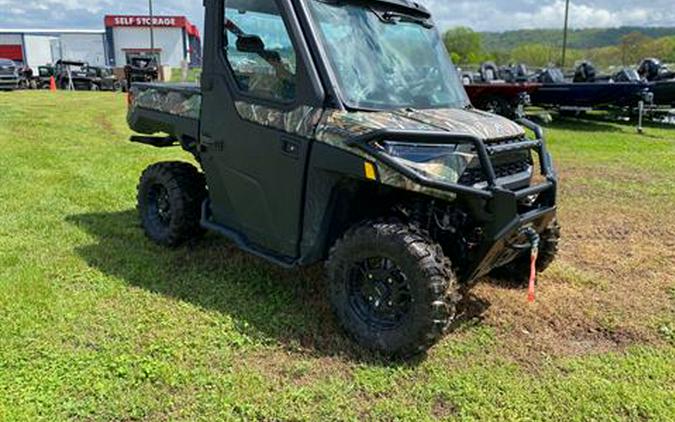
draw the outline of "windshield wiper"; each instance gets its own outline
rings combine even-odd
[[[394,24],[401,22],[405,22],[418,24],[428,29],[435,27],[429,20],[411,15],[399,12],[391,11],[381,11],[371,7],[370,9],[373,13],[377,15],[380,20],[385,23]]]

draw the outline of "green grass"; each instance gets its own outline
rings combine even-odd
[[[192,68],[188,70],[186,82],[199,82],[202,70],[201,68]],[[171,82],[182,82],[182,70],[179,68],[172,68]]]
[[[537,307],[527,311],[527,304],[512,305],[514,320],[503,324],[499,315],[472,319],[438,345],[427,357],[405,363],[389,363],[359,351],[340,333],[324,302],[320,269],[287,272],[240,253],[214,234],[193,245],[169,252],[145,240],[135,216],[135,186],[143,167],[160,160],[189,159],[182,151],[152,149],[127,142],[124,97],[117,94],[24,92],[0,95],[0,415],[0,420],[220,420],[224,419],[305,420],[364,419],[407,420],[450,419],[483,420],[673,420],[675,416],[675,345],[672,340],[675,288],[667,270],[654,278],[668,307],[641,307],[639,333],[623,348],[596,347],[582,353],[557,353],[536,338],[528,341],[525,353],[513,352],[529,321],[558,311],[556,302],[546,302],[547,289]],[[550,131],[550,142],[566,186],[561,191],[561,213],[571,219],[580,205],[602,212],[609,206],[670,217],[675,203],[675,128],[649,128],[645,136],[636,135],[630,127],[600,122],[556,124]],[[565,294],[589,294],[594,302],[610,304],[611,283],[594,283],[593,279],[604,275],[573,257],[579,243],[569,242],[561,263],[552,270],[551,282]],[[611,327],[629,324],[622,305],[613,308]],[[491,300],[505,297],[522,298],[522,293],[492,287]],[[630,282],[635,297],[650,302],[652,292]],[[661,261],[644,264],[657,270],[670,267],[669,255],[657,255]],[[654,224],[669,228],[673,222],[655,218]]]

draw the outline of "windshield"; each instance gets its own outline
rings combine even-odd
[[[409,17],[343,2],[330,4],[317,0],[310,0],[310,10],[316,22],[331,65],[337,77],[343,97],[348,106],[355,108],[380,110],[384,109],[419,108],[423,109],[455,107],[460,108],[469,104],[461,81],[437,31],[426,22]]]

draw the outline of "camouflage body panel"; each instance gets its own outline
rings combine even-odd
[[[526,134],[520,126],[504,118],[489,113],[473,110],[451,109],[425,110],[409,110],[386,112],[351,112],[336,110],[325,110],[305,106],[286,112],[262,106],[237,101],[236,107],[241,117],[246,120],[330,145],[347,151],[368,160],[376,161],[362,150],[348,146],[346,141],[354,137],[384,129],[420,131],[446,132],[450,134],[473,136],[488,142],[521,137]],[[458,145],[454,154],[447,156],[443,160],[426,163],[416,163],[404,160],[398,160],[403,164],[427,177],[447,183],[458,183],[460,178],[467,168],[477,165],[477,157],[470,144]],[[425,194],[451,201],[456,199],[456,195],[442,190],[432,189],[419,185],[399,172],[377,161],[380,183],[406,190]]]
[[[515,123],[507,119],[497,115],[482,111],[473,109],[468,110],[447,108],[448,109],[418,110],[413,110],[398,112],[411,119],[425,122],[438,128],[456,135],[466,135],[473,136],[486,142],[517,138],[525,135],[524,129]]]
[[[155,111],[192,119],[199,119],[201,110],[201,105],[202,99],[201,94],[198,90],[188,89],[183,89],[179,90],[175,89],[168,90],[150,87],[137,87],[135,86],[131,88],[133,99],[132,107],[138,107]]]
[[[236,102],[235,106],[241,118],[248,121],[283,131],[287,133],[310,139],[314,137],[314,133],[322,114],[322,109],[307,106],[303,106],[287,112],[263,106],[242,102]]]

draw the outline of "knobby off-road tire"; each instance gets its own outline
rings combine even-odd
[[[538,273],[544,272],[556,259],[559,249],[559,243],[561,235],[561,227],[556,219],[540,235],[540,245],[536,268]],[[510,263],[493,271],[491,275],[495,278],[519,285],[527,285],[530,273],[530,257],[529,253],[525,253]]]
[[[456,317],[456,305],[461,299],[458,283],[450,261],[444,254],[442,248],[424,232],[416,227],[396,220],[379,220],[362,223],[349,230],[332,248],[326,267],[331,305],[344,330],[359,344],[365,348],[395,358],[407,358],[425,351],[441,339]]]
[[[193,165],[182,162],[165,162],[152,165],[143,172],[138,187],[138,210],[142,226],[147,236],[157,244],[168,247],[176,247],[189,240],[201,236],[204,232],[200,225],[202,203],[207,197],[207,193],[205,177]]]

